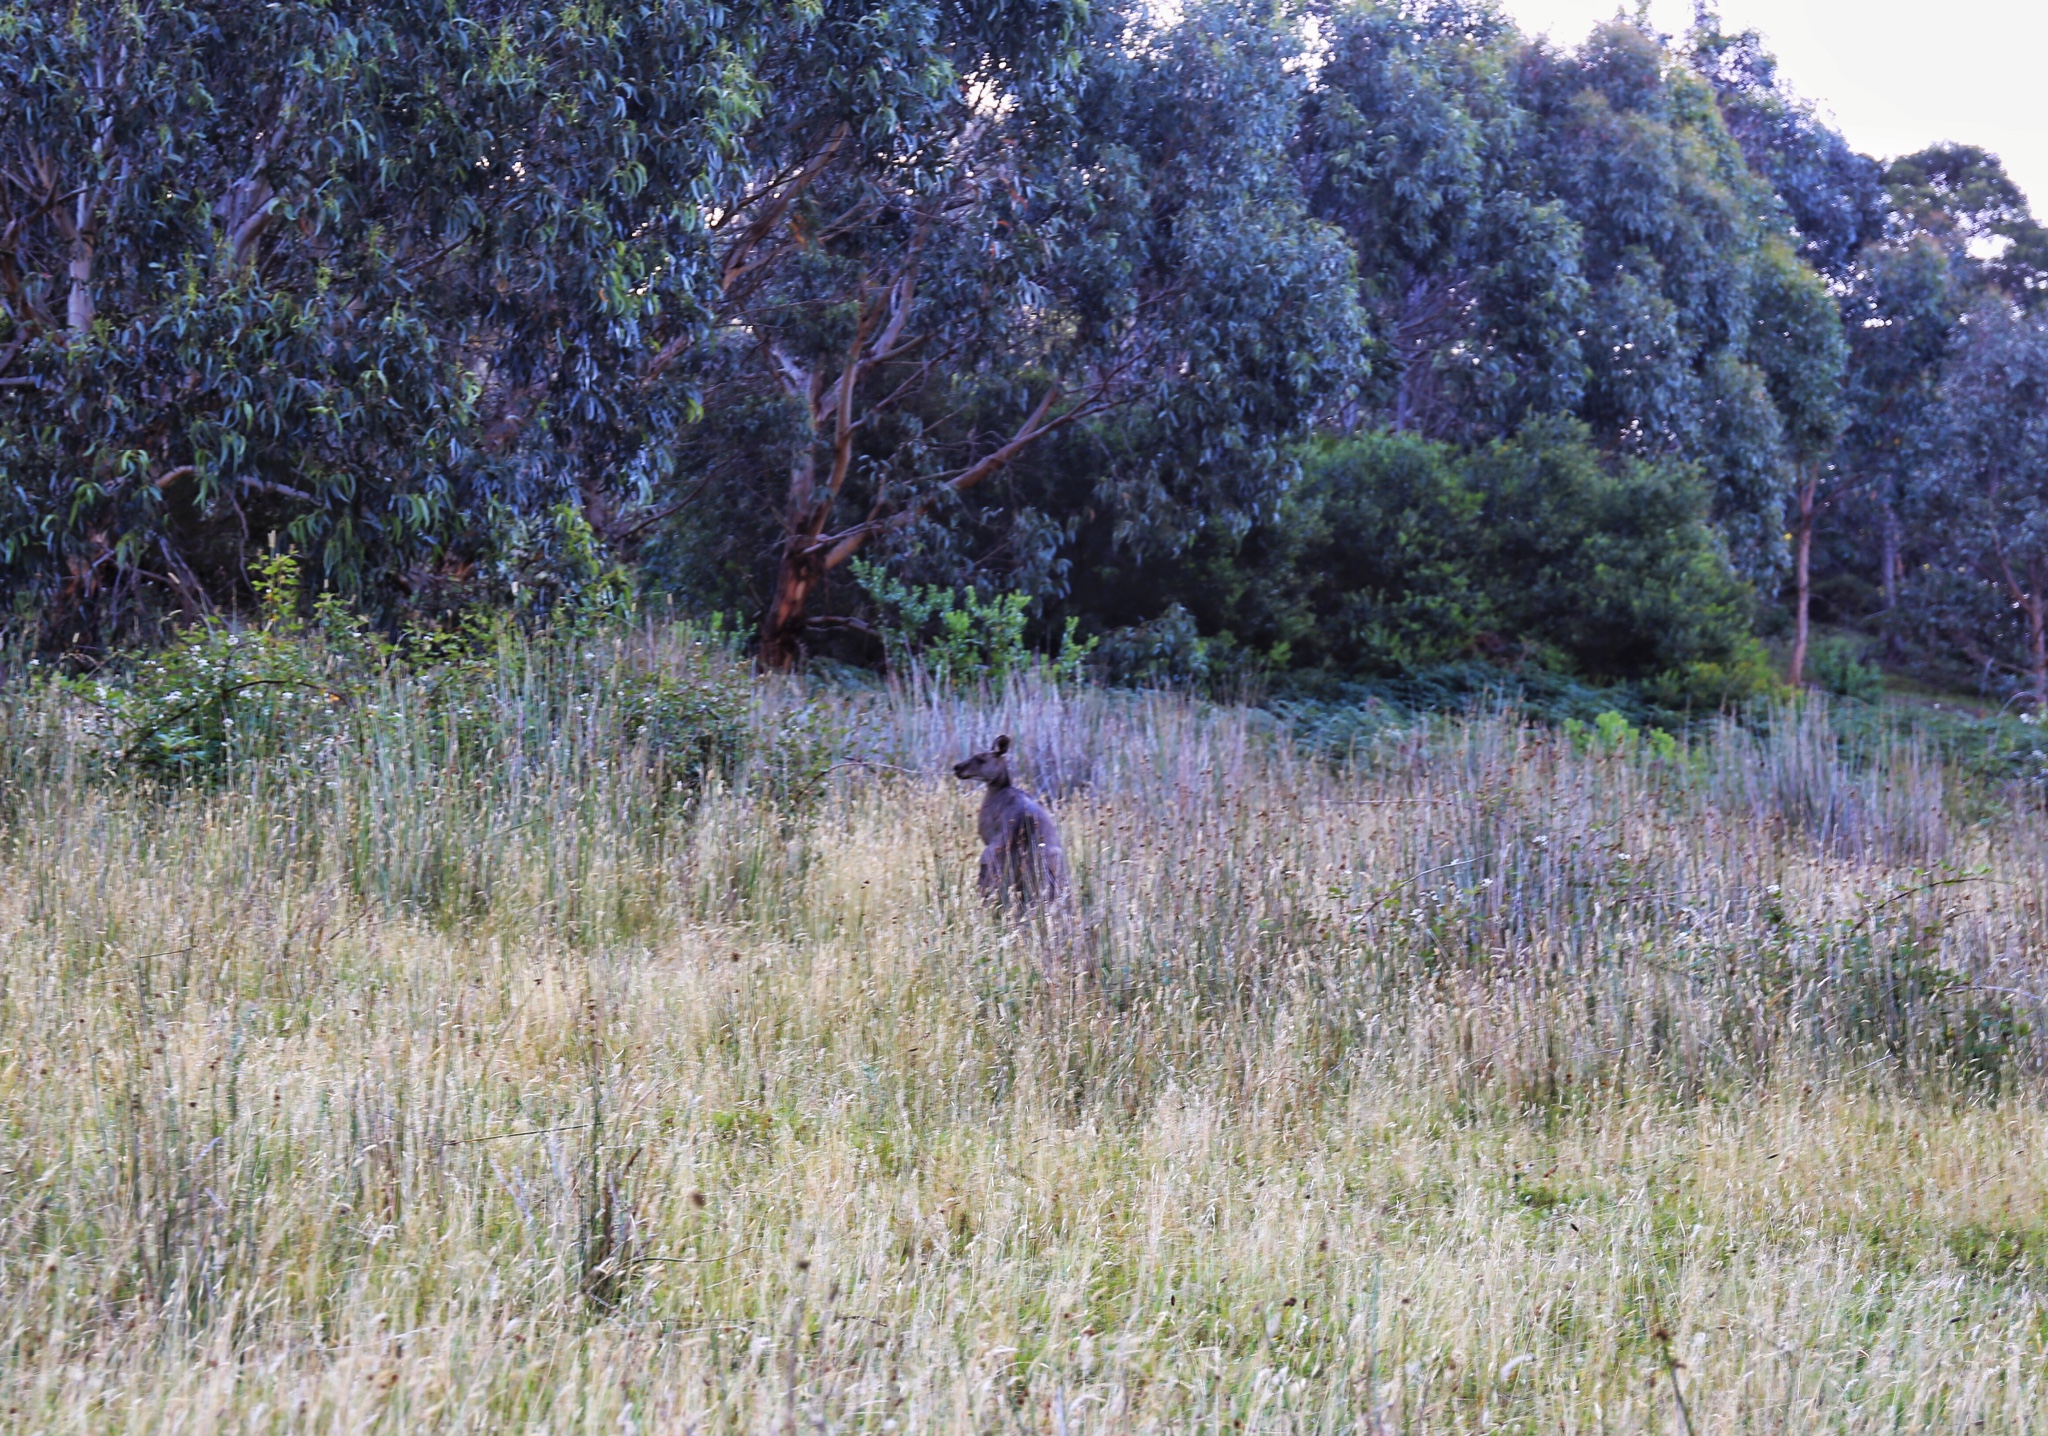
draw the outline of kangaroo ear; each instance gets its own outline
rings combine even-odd
[[[994,752],[999,755],[1006,754],[1011,746],[1011,739],[1008,734],[998,735],[994,743]]]

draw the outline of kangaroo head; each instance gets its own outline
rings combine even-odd
[[[1006,757],[1012,742],[1008,735],[1000,735],[995,740],[991,749],[974,755],[956,764],[953,769],[956,777],[963,780],[984,782],[993,787],[1006,787],[1011,783],[1011,777]]]

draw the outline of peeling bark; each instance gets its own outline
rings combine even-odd
[[[76,340],[89,336],[95,312],[91,289],[95,247],[88,231],[82,225],[75,230],[71,241],[68,271],[70,282],[67,310],[67,326]],[[81,196],[80,205],[82,211],[85,200]]]

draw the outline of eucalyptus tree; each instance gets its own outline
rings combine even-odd
[[[1898,515],[1901,497],[1916,475],[1932,472],[1940,465],[1943,415],[1940,376],[1967,295],[1946,253],[1929,235],[1918,234],[1872,243],[1859,253],[1840,290],[1851,354],[1846,377],[1848,418],[1837,462],[1836,502],[1852,497],[1867,504],[1878,530],[1864,554],[1876,560],[1878,585],[1886,611],[1897,605],[1904,561],[1903,533]]]
[[[1861,247],[1885,233],[1888,207],[1881,164],[1858,151],[1805,100],[1789,89],[1757,31],[1725,32],[1716,11],[1703,5],[1683,43],[1686,62],[1711,85],[1724,124],[1740,147],[1749,170],[1769,186],[1782,206],[1783,218],[1803,260],[1820,273],[1838,280],[1853,267]]]
[[[689,414],[689,392],[650,359],[699,333],[717,297],[704,231],[760,99],[754,67],[780,13],[655,3],[616,10],[514,3],[153,3],[86,7],[12,0],[0,20],[0,344],[0,556],[11,584],[35,591],[59,627],[84,638],[155,603],[200,610],[233,594],[249,544],[277,531],[309,552],[326,582],[386,599],[419,582],[490,504],[534,502],[542,490],[597,494],[645,438]]]
[[[1959,344],[1942,381],[1943,461],[1923,472],[1908,495],[1932,542],[1930,561],[1914,576],[1914,599],[1924,621],[1971,659],[1985,676],[2015,676],[2035,712],[2048,711],[2048,318],[2026,312],[2005,296],[1993,295],[1979,301],[1963,319]]]
[[[1903,653],[1917,635],[1910,628],[1926,616],[1925,582],[1915,586],[1915,602],[1900,608],[1904,576],[1936,553],[1940,535],[1905,523],[1910,514],[1930,515],[1929,488],[1955,472],[1944,460],[1947,440],[1940,384],[1964,311],[1991,295],[2031,307],[2047,294],[2048,240],[1995,157],[1973,147],[1943,144],[1894,161],[1884,172],[1887,189],[1885,224],[1833,278],[1851,350],[1846,383],[1847,422],[1840,450],[1826,472],[1824,501],[1850,522],[1837,541],[1837,578],[1870,582],[1894,653]]]
[[[1830,134],[1777,92],[1764,55],[1701,36],[1691,56],[1713,83],[1659,38],[1626,21],[1600,27],[1575,51],[1524,40],[1488,6],[1449,2],[1425,5],[1367,4],[1337,9],[1326,21],[1327,55],[1298,142],[1304,176],[1315,211],[1344,226],[1359,255],[1361,293],[1375,332],[1381,414],[1393,427],[1470,440],[1511,429],[1534,413],[1577,413],[1612,451],[1697,462],[1715,485],[1715,517],[1747,573],[1760,578],[1777,570],[1788,502],[1808,486],[1840,420],[1841,330],[1815,264],[1831,263],[1863,233],[1875,180],[1829,146]],[[1771,163],[1798,203],[1779,198],[1724,120],[1723,94],[1764,163]],[[1830,164],[1863,186],[1838,204],[1827,190]]]
[[[1628,22],[1601,27],[1574,53],[1532,46],[1519,70],[1519,86],[1536,132],[1531,144],[1547,182],[1584,234],[1581,267],[1590,289],[1581,320],[1588,379],[1580,412],[1601,439],[1622,453],[1670,456],[1698,463],[1715,488],[1715,517],[1743,571],[1757,579],[1780,572],[1787,505],[1799,486],[1798,472],[1838,421],[1841,330],[1822,281],[1794,252],[1774,193],[1755,176],[1722,119],[1711,88],[1655,37]]]
[[[1894,236],[1925,235],[1942,246],[1970,289],[1995,289],[2016,302],[2031,306],[2048,302],[2048,230],[2031,213],[2025,195],[2006,173],[1998,157],[1979,147],[1944,143],[1894,160],[1884,173],[1891,209],[1890,227]]]
[[[1319,16],[1320,62],[1293,145],[1310,211],[1342,229],[1356,258],[1371,370],[1341,428],[1385,427],[1464,444],[1559,432],[1538,422],[1554,414],[1584,421],[1583,435],[1620,471],[1658,475],[1689,495],[1687,472],[1706,481],[1717,536],[1751,581],[1778,577],[1788,526],[1804,535],[1794,553],[1807,552],[1843,410],[1844,337],[1836,303],[1816,267],[1841,246],[1816,180],[1812,218],[1798,222],[1725,122],[1716,90],[1677,49],[1632,23],[1603,26],[1574,51],[1523,39],[1489,6],[1457,0],[1384,4],[1366,0]],[[1118,564],[1098,551],[1076,556],[1094,613],[1169,593],[1213,635],[1228,631],[1262,649],[1344,666],[1369,648],[1330,642],[1327,587],[1288,567],[1328,567],[1296,529],[1331,522],[1336,549],[1373,542],[1344,532],[1341,510],[1292,504],[1237,545],[1205,545],[1206,588],[1158,566]],[[1516,645],[1459,618],[1445,628],[1462,642]],[[1665,526],[1671,547],[1647,572],[1701,536]],[[1596,672],[1602,663],[1589,643],[1570,660]],[[1539,484],[1564,472],[1538,466]]]
[[[1789,517],[1792,550],[1793,633],[1786,680],[1796,687],[1802,683],[1810,632],[1813,540],[1822,511],[1840,496],[1841,471],[1835,462],[1837,444],[1848,416],[1843,389],[1849,349],[1834,298],[1782,243],[1765,242],[1753,272],[1754,302],[1746,351],[1763,373],[1765,390],[1780,421],[1784,456],[1794,478]]]
[[[1511,427],[1528,414],[1569,412],[1582,398],[1583,369],[1578,332],[1586,286],[1579,270],[1583,235],[1561,205],[1539,189],[1525,150],[1532,133],[1512,83],[1521,38],[1493,8],[1442,3],[1431,6],[1358,5],[1335,10],[1324,25],[1326,53],[1297,138],[1298,159],[1313,212],[1344,229],[1358,255],[1362,301],[1372,326],[1377,374],[1367,393],[1390,428],[1438,437],[1479,438]]]
[[[946,169],[965,90],[1028,99],[1071,68],[1078,5],[1056,0],[896,5],[746,3],[714,8],[663,0],[613,8],[523,0],[180,3],[87,7],[9,0],[0,20],[0,405],[0,562],[64,633],[85,636],[156,605],[200,609],[234,595],[248,546],[274,531],[311,553],[324,580],[392,606],[489,555],[495,519],[572,503],[602,539],[630,532],[667,471],[674,438],[697,415],[706,341],[748,304],[767,263],[795,243],[785,219],[828,167],[905,175],[920,194]]]
[[[1747,354],[1766,374],[1766,389],[1781,420],[1794,479],[1790,515],[1793,628],[1787,680],[1796,687],[1803,681],[1810,634],[1814,538],[1821,518],[1862,476],[1849,476],[1836,461],[1835,448],[1848,415],[1842,387],[1850,349],[1828,290],[1812,280],[1817,271],[1842,286],[1864,244],[1882,230],[1884,207],[1876,161],[1855,151],[1778,80],[1776,61],[1753,31],[1727,36],[1711,10],[1701,8],[1684,53],[1692,69],[1709,83],[1721,118],[1751,173],[1769,187],[1788,246],[1768,234],[1761,239],[1751,271],[1754,297]]]
[[[1198,5],[1170,24],[1104,6],[1077,35],[1069,84],[1025,86],[1009,69],[949,78],[902,153],[866,158],[830,133],[779,162],[790,181],[759,204],[727,251],[727,317],[700,370],[719,411],[706,417],[707,443],[685,437],[678,492],[741,486],[759,512],[773,513],[760,656],[769,667],[789,666],[820,636],[859,620],[821,609],[830,575],[863,551],[900,563],[920,549],[973,547],[973,530],[1069,521],[1083,507],[1116,513],[1134,539],[1161,544],[1268,503],[1292,462],[1287,444],[1344,384],[1358,356],[1350,261],[1339,236],[1304,215],[1285,152],[1303,86],[1285,67],[1294,42],[1259,6]],[[1048,441],[1087,429],[1098,461],[1082,496],[996,482]]]

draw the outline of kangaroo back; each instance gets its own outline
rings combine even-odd
[[[1066,885],[1065,864],[1055,822],[1045,807],[1018,789],[992,789],[984,799],[979,826],[984,845],[980,863],[980,886],[985,898],[1007,905],[1057,900]]]

